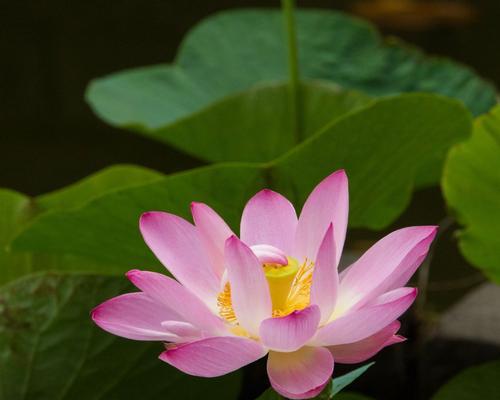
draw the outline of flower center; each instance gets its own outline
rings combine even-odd
[[[273,310],[283,309],[286,305],[287,299],[296,275],[299,269],[297,261],[288,257],[288,265],[270,264],[263,264],[265,275],[268,282],[272,302]]]
[[[305,309],[310,303],[310,295],[312,280],[312,273],[315,265],[307,259],[301,266],[295,258],[287,257],[288,261],[288,265],[284,265],[269,263],[264,263],[263,267],[269,287],[273,310],[272,317],[282,317],[290,314],[295,311]],[[226,283],[223,290],[218,297],[219,314],[229,322],[237,324],[238,321],[232,306],[230,284]]]

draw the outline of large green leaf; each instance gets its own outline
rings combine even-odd
[[[272,160],[294,147],[303,139],[311,136],[333,120],[370,102],[370,98],[360,93],[352,92],[340,92],[334,85],[317,82],[309,82],[301,86],[302,100],[302,131],[301,138],[295,137],[291,124],[292,118],[289,112],[287,99],[288,87],[283,84],[272,84],[259,86],[244,92],[226,98],[169,126],[150,132],[157,137],[172,144],[190,154],[216,162],[223,161],[240,161],[263,162]]]
[[[443,186],[445,197],[449,205],[456,213],[458,220],[465,228],[458,235],[460,248],[465,257],[474,265],[483,270],[488,277],[500,284],[500,131],[500,105],[489,114],[480,118],[476,122],[472,137],[467,141],[458,145],[450,151],[443,176]]]
[[[10,241],[22,224],[24,219],[28,218],[32,208],[28,197],[16,192],[4,189],[0,189],[0,284],[23,274],[30,272],[30,255],[22,253],[12,253],[8,251],[7,247]]]
[[[105,264],[79,256],[63,254],[58,255],[36,254],[29,252],[12,252],[8,247],[9,242],[16,233],[28,225],[37,216],[49,212],[74,209],[86,203],[94,198],[116,190],[154,181],[163,176],[158,173],[144,168],[124,165],[118,165],[103,170],[75,184],[54,192],[33,199],[13,191],[0,189],[0,285],[28,273],[39,271],[93,271],[107,274],[123,272],[123,267],[119,266],[112,262]],[[72,231],[76,233],[78,229],[74,227]]]
[[[212,205],[215,209],[224,210],[224,215],[230,222],[235,223],[242,205],[253,192],[255,188],[264,186],[263,169],[258,166],[224,166],[220,165],[202,168],[169,176],[158,182],[121,190],[101,197],[76,210],[69,210],[42,215],[11,245],[18,249],[87,255],[107,262],[120,264],[129,267],[145,268],[158,265],[153,255],[149,252],[140,235],[138,227],[138,219],[141,213],[150,210],[168,210],[176,214],[188,217],[190,201],[203,201]],[[78,234],[72,234],[74,227],[78,227]]]
[[[339,119],[280,158],[272,166],[272,174],[278,189],[287,193],[295,193],[299,204],[305,201],[305,197],[317,182],[333,170],[342,168],[347,169],[352,196],[350,202],[350,225],[377,229],[383,227],[396,218],[409,202],[414,183],[419,186],[428,185],[441,177],[443,160],[450,146],[467,137],[471,129],[471,119],[469,114],[458,102],[434,95],[406,94],[376,101],[362,109]]]
[[[240,385],[240,374],[235,373],[220,379],[211,380],[194,378],[179,372],[157,359],[162,349],[161,343],[140,343],[118,338],[101,331],[90,320],[89,311],[100,302],[125,290],[125,279],[119,278],[74,274],[65,275],[46,274],[27,277],[0,288],[0,400],[35,399],[39,400],[142,399],[174,398],[179,399],[237,399]]]
[[[467,369],[456,376],[441,388],[432,398],[432,400],[474,400],[478,399],[485,400],[498,400],[500,392],[500,361],[495,361]]]
[[[78,182],[50,193],[37,197],[36,202],[37,208],[42,210],[65,209],[76,208],[99,196],[122,188],[149,183],[159,179],[163,176],[161,173],[142,167],[131,165],[114,165],[89,176]]]
[[[266,164],[245,164],[231,163],[215,165],[168,176],[145,185],[114,191],[93,200],[78,209],[47,213],[39,217],[15,239],[12,246],[19,250],[25,250],[86,255],[104,261],[122,265],[126,268],[145,268],[158,265],[140,238],[137,226],[139,215],[147,210],[164,210],[189,218],[189,205],[191,201],[202,201],[212,206],[223,215],[236,230],[242,209],[248,198],[263,187],[269,187],[285,193],[299,208],[315,184],[336,169],[346,168],[350,184],[350,226],[379,229],[394,221],[407,205],[411,197],[416,173],[425,167],[427,176],[435,178],[440,175],[440,165],[434,162],[455,142],[469,133],[471,120],[468,113],[458,102],[433,95],[407,94],[377,101],[362,109],[342,117],[277,160]]]
[[[222,128],[233,141],[249,142],[248,134],[260,135],[231,123],[230,115],[219,121],[214,117],[207,128],[195,114],[195,122],[188,121],[192,114],[228,110],[226,98],[262,82],[281,82],[287,79],[286,52],[282,15],[276,10],[234,10],[213,15],[194,27],[184,39],[174,65],[158,65],[120,72],[93,81],[86,92],[87,99],[97,114],[111,125],[129,128],[176,146],[209,161],[232,160],[268,161],[275,156],[275,147],[262,152],[259,146],[244,147],[223,146],[218,140]],[[385,42],[370,24],[343,14],[322,10],[298,10],[297,23],[300,71],[304,79],[316,79],[332,82],[344,88],[360,90],[374,96],[416,91],[433,92],[456,98],[464,102],[475,115],[485,112],[496,102],[494,88],[465,67],[443,59],[426,57],[419,51],[392,39]],[[258,105],[268,108],[268,114],[283,108],[282,93]],[[272,136],[266,139],[275,145],[286,139],[279,138],[281,131],[272,129],[275,123],[271,117],[267,121]],[[237,115],[249,110],[243,100],[234,105]],[[204,146],[197,146],[199,140]]]

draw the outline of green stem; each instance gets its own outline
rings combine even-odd
[[[300,87],[299,76],[298,57],[294,10],[295,6],[295,0],[281,0],[288,47],[289,92],[288,96],[290,104],[290,108],[292,119],[292,127],[297,143],[302,141],[300,110]]]

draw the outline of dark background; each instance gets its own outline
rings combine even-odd
[[[95,117],[83,98],[85,88],[90,79],[122,69],[173,60],[179,42],[188,29],[204,17],[216,11],[234,7],[279,6],[279,1],[221,0],[162,0],[100,0],[74,1],[52,0],[0,0],[0,127],[0,187],[8,187],[33,195],[59,188],[106,166],[116,163],[138,163],[167,173],[198,165],[198,161],[182,157],[175,151],[136,135],[109,127]],[[452,21],[418,25],[401,29],[386,21],[381,28],[386,34],[396,34],[434,54],[449,56],[473,66],[483,76],[500,83],[500,2],[496,0],[454,1],[473,5],[478,14],[474,22]],[[347,9],[360,2],[336,0],[305,0],[298,2],[300,6]],[[429,19],[429,15],[416,15],[417,22]]]

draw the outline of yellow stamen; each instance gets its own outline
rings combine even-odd
[[[293,283],[299,269],[297,261],[291,258],[288,258],[288,265],[270,264],[264,264],[263,267],[269,286],[273,309],[281,309],[285,307]]]
[[[310,295],[314,265],[313,263],[307,260],[299,267],[298,262],[292,258],[288,258],[288,264],[284,266],[276,264],[264,264],[263,267],[269,286],[273,308],[272,317],[282,317],[290,314],[295,311],[301,310],[307,307],[310,303]],[[238,325],[237,317],[232,306],[230,284],[226,283],[223,290],[218,296],[217,302],[219,309],[219,314],[227,321],[233,324]]]
[[[314,264],[306,259],[306,260],[298,269],[293,281],[285,303],[283,307],[277,308],[273,307],[273,317],[279,317],[288,315],[295,311],[299,311],[310,305],[310,296],[312,281],[312,277],[314,266]]]
[[[236,323],[237,319],[234,310],[232,306],[231,295],[231,291],[230,284],[226,283],[223,291],[218,294],[217,303],[219,308],[219,312],[220,316],[227,320],[228,322],[232,323]]]

